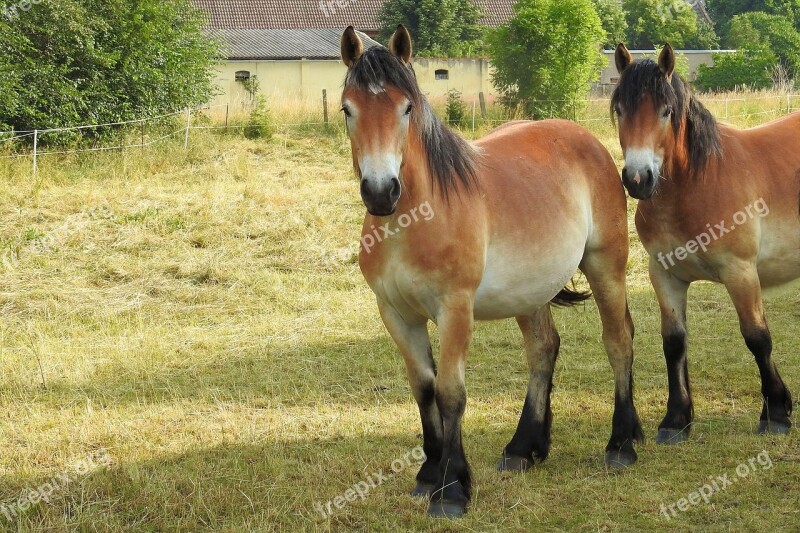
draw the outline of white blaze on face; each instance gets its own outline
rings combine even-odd
[[[370,186],[382,189],[390,186],[392,178],[399,178],[401,162],[400,157],[392,153],[380,153],[376,154],[365,154],[359,158],[359,167],[362,178],[370,181]]]
[[[346,100],[343,103],[349,114],[347,118],[348,130],[352,138],[357,139],[358,145],[358,166],[362,179],[368,180],[370,186],[379,189],[390,187],[392,178],[400,178],[400,169],[402,162],[402,154],[409,127],[409,116],[406,112],[410,104],[406,99],[394,111],[398,114],[393,131],[380,131],[380,138],[360,139],[357,130],[359,114],[359,110],[352,101]],[[370,92],[384,92],[383,87],[370,87]],[[389,110],[384,112],[393,112]]]
[[[652,148],[628,148],[625,152],[625,167],[631,172],[635,172],[633,179],[634,183],[640,184],[643,177],[640,173],[648,171],[648,169],[652,171],[654,175],[658,175],[660,171],[663,161],[661,156],[655,153]]]

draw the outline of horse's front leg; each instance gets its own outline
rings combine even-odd
[[[748,348],[752,352],[759,370],[762,386],[763,406],[757,433],[772,433],[783,434],[788,433],[791,426],[790,415],[792,411],[792,400],[791,395],[781,378],[772,358],[772,340],[765,316],[760,283],[754,262],[738,261],[729,265],[724,274],[722,280],[735,306],[739,319],[741,332]]]
[[[676,444],[686,440],[689,435],[694,412],[689,377],[687,357],[687,295],[690,284],[673,276],[655,259],[651,258],[649,266],[650,277],[658,300],[661,316],[661,332],[668,379],[668,391],[667,412],[659,426],[656,442],[662,444]]]
[[[397,345],[405,361],[408,379],[412,393],[418,405],[421,418],[423,434],[423,447],[426,458],[417,475],[417,484],[411,495],[416,497],[426,497],[432,493],[439,478],[439,466],[442,455],[442,421],[435,397],[435,386],[436,368],[432,357],[430,340],[427,327],[427,319],[421,316],[403,317],[393,308],[379,301],[379,308],[382,319],[390,334]]]
[[[442,454],[439,466],[439,477],[431,501],[428,512],[432,516],[453,518],[463,515],[471,494],[471,473],[462,445],[461,425],[466,403],[465,370],[466,358],[472,334],[473,324],[473,305],[471,296],[459,296],[450,298],[443,303],[437,317],[437,323],[439,328],[441,352],[439,371],[436,377],[435,395],[443,425],[443,441]]]

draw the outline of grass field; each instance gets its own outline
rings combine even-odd
[[[271,141],[247,141],[238,136],[193,132],[189,151],[178,142],[140,151],[42,159],[38,181],[31,178],[28,160],[0,162],[0,471],[0,531],[560,531],[800,531],[800,441],[795,430],[789,437],[754,436],[761,404],[757,369],[739,334],[734,311],[722,287],[699,283],[690,293],[691,365],[697,418],[690,441],[675,447],[656,446],[652,440],[665,407],[666,383],[655,297],[645,275],[645,255],[633,231],[629,280],[632,312],[636,327],[636,400],[648,441],[638,448],[640,462],[622,474],[608,473],[602,463],[612,410],[612,373],[602,348],[596,305],[555,312],[563,344],[555,378],[553,444],[549,460],[525,475],[497,474],[493,467],[516,426],[528,376],[520,336],[513,321],[478,324],[466,372],[469,396],[464,427],[465,448],[473,466],[475,494],[468,516],[458,521],[432,521],[425,516],[426,503],[409,497],[416,469],[408,467],[326,518],[317,509],[405,456],[420,443],[418,418],[399,355],[384,330],[354,256],[363,210],[351,169],[349,145],[341,131],[283,130]],[[767,301],[775,345],[775,359],[788,386],[800,397],[800,293],[796,288]],[[737,481],[674,518],[664,517],[660,505],[673,505],[713,478],[726,476]],[[617,158],[620,151],[610,123],[589,123]],[[19,506],[20,495],[41,490],[49,501]],[[762,453],[772,467],[755,462],[745,478],[735,468]]]

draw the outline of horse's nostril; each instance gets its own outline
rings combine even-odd
[[[627,167],[625,167],[622,169],[622,173],[621,175],[623,180],[627,180],[628,179],[627,172]]]
[[[392,198],[398,198],[400,195],[401,186],[400,182],[398,178],[392,178],[392,186],[390,194]]]
[[[649,182],[650,181],[652,181],[654,176],[652,169],[648,169],[647,173]]]
[[[369,193],[369,188],[368,183],[366,179],[362,179],[360,184],[360,188],[361,194],[366,197]]]

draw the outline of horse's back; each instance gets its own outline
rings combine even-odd
[[[587,130],[578,124],[566,120],[553,119],[540,121],[516,121],[505,124],[493,130],[474,144],[492,160],[502,156],[504,161],[519,162],[534,170],[541,170],[552,178],[563,178],[571,171],[576,172],[587,180],[607,185],[611,182],[619,182],[619,174],[610,154],[603,144]],[[560,176],[553,175],[558,170],[564,171]]]
[[[579,204],[590,226],[604,238],[603,233],[627,231],[627,204],[618,169],[611,155],[604,145],[586,129],[576,123],[564,120],[553,119],[541,121],[518,121],[507,124],[491,132],[476,143],[486,159],[491,162],[484,182],[501,197],[510,190],[535,189],[543,201],[553,205],[553,209],[570,210],[566,206]],[[497,168],[497,162],[502,162],[505,168]]]

